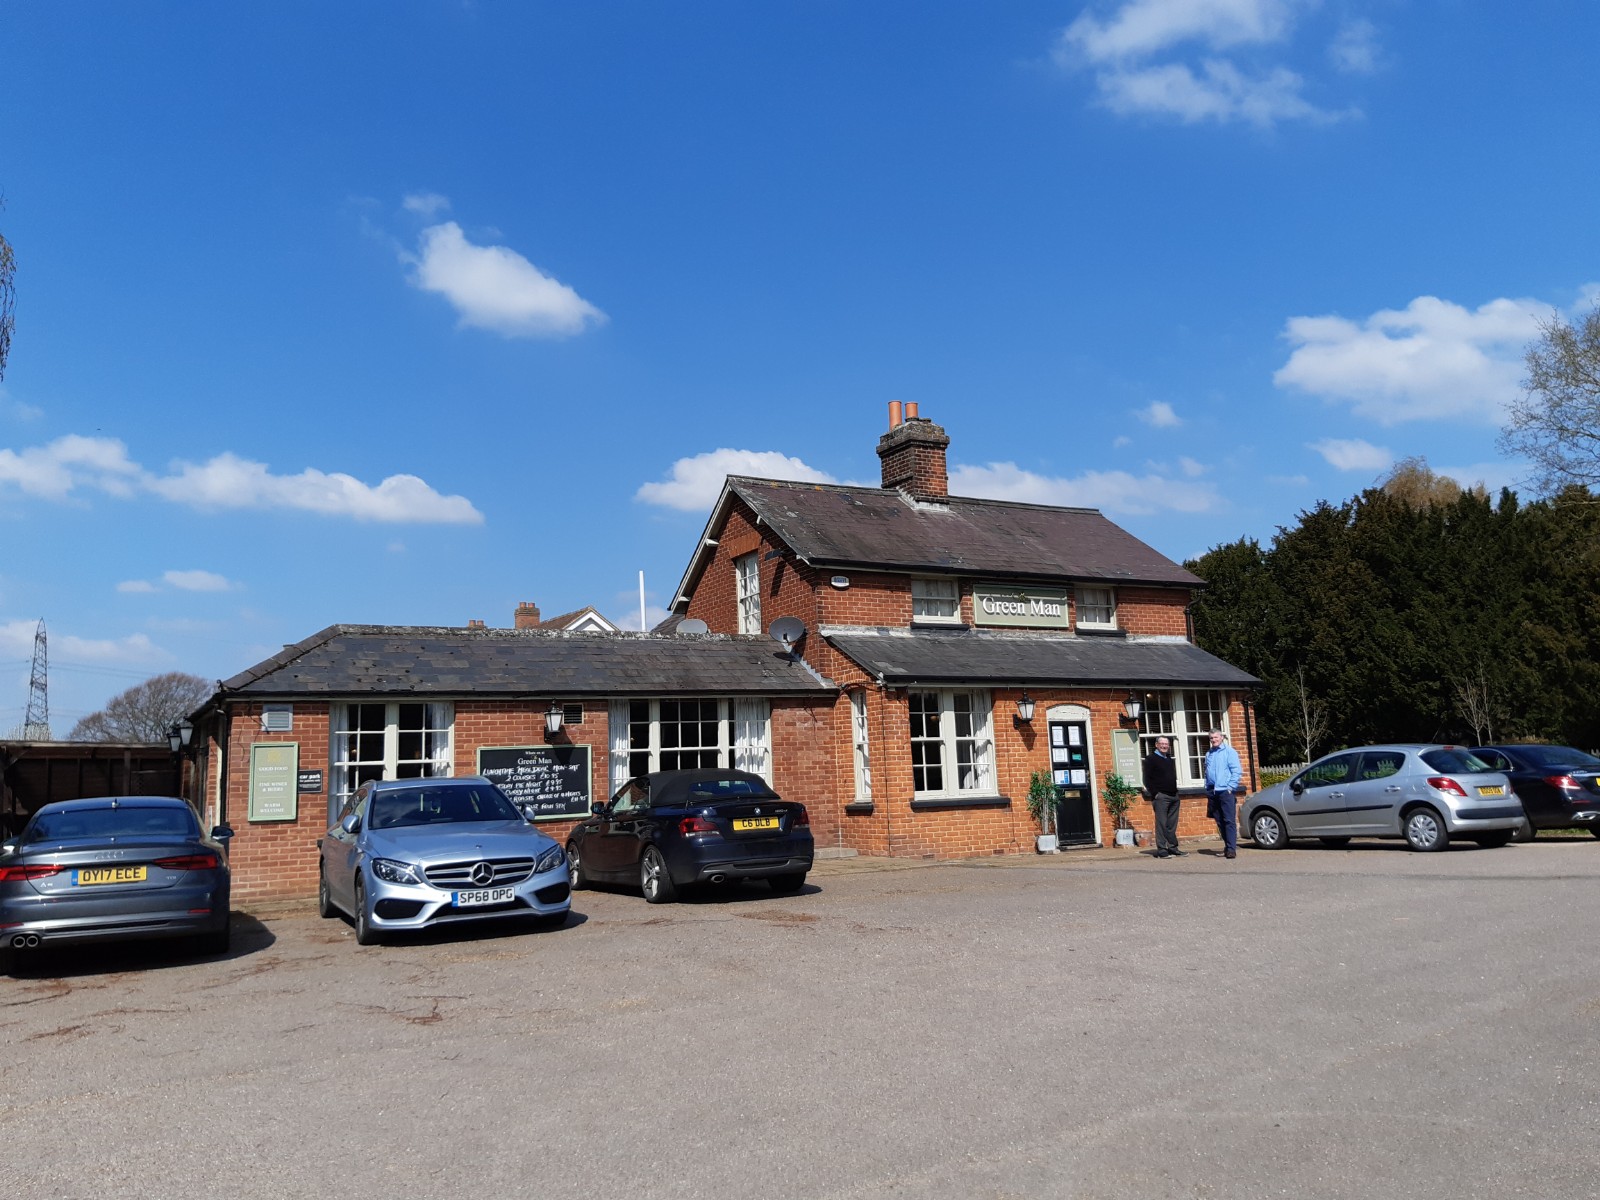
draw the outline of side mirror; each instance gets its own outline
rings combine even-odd
[[[591,815],[602,816],[606,814],[609,810],[609,805],[604,802],[593,802],[590,807]]]
[[[218,825],[213,828],[210,833],[210,837],[214,840],[221,841],[225,841],[232,838],[235,834],[233,829],[226,825]]]
[[[350,813],[340,824],[341,829],[348,834],[354,834],[358,832],[361,826],[360,817],[358,813]]]
[[[535,818],[537,810],[535,805],[531,803],[517,805],[525,820],[532,822]]]
[[[1291,782],[1290,787],[1291,792],[1297,796],[1303,794],[1306,786],[1299,780],[1297,779]]]

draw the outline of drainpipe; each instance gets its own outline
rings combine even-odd
[[[1249,755],[1251,783],[1251,792],[1259,791],[1256,766],[1258,758],[1255,736],[1253,713],[1253,700],[1247,693],[1243,699],[1246,722],[1247,748]]]

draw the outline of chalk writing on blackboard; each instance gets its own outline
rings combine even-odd
[[[483,747],[478,750],[478,771],[537,819],[567,819],[589,815],[592,792],[591,749],[585,745],[565,746],[505,747]]]

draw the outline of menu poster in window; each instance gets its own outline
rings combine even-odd
[[[250,748],[248,820],[252,822],[292,822],[297,819],[298,743],[255,743]]]
[[[530,812],[536,820],[571,819],[589,815],[592,793],[591,748],[585,745],[523,747],[483,747],[478,750],[478,773],[497,785],[512,801]]]

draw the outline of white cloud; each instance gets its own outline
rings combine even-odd
[[[1337,469],[1346,471],[1359,470],[1372,471],[1387,468],[1394,462],[1393,452],[1385,447],[1379,447],[1361,439],[1337,439],[1329,438],[1313,443],[1308,443],[1308,447],[1322,456],[1329,464]]]
[[[48,634],[52,659],[82,663],[147,663],[167,656],[144,634],[138,633],[119,639],[89,639],[53,630]],[[34,619],[17,619],[0,622],[0,656],[31,658],[38,621]]]
[[[42,446],[21,449],[0,448],[0,486],[11,484],[26,494],[61,502],[81,490],[97,490],[122,499],[145,493],[208,510],[249,508],[301,510],[371,521],[475,524],[484,518],[465,497],[441,495],[415,475],[390,475],[374,487],[343,473],[328,473],[309,468],[293,476],[273,475],[267,466],[226,452],[203,464],[177,463],[168,475],[156,475],[130,459],[125,446],[120,440],[69,435]]]
[[[155,585],[149,581],[136,579],[119,582],[116,586],[118,593],[131,594],[151,594],[157,592]]]
[[[1062,44],[1076,48],[1093,61],[1111,61],[1154,54],[1193,40],[1216,49],[1281,41],[1287,35],[1296,10],[1305,6],[1292,0],[1126,0],[1109,20],[1101,20],[1086,10],[1062,34]]]
[[[29,422],[37,420],[43,415],[43,410],[13,398],[4,386],[0,386],[0,415],[21,422]]]
[[[1066,69],[1091,71],[1103,105],[1120,115],[1151,114],[1175,117],[1186,123],[1244,121],[1264,128],[1283,120],[1333,121],[1350,114],[1320,108],[1304,98],[1305,80],[1297,73],[1279,64],[1255,65],[1247,71],[1234,56],[1288,43],[1301,13],[1316,5],[1316,0],[1125,0],[1104,17],[1087,8],[1062,32],[1055,48],[1055,60]],[[1368,46],[1376,36],[1369,26]]]
[[[220,574],[198,569],[192,570],[169,570],[164,573],[162,578],[170,586],[180,590],[200,592],[215,592],[232,590],[236,585]]]
[[[1138,411],[1136,415],[1142,422],[1156,428],[1170,428],[1180,426],[1183,422],[1169,403],[1160,401],[1151,403],[1147,408]]]
[[[1382,63],[1377,38],[1377,30],[1373,23],[1364,19],[1351,19],[1342,25],[1328,51],[1330,60],[1336,68],[1346,73],[1369,74],[1378,70]]]
[[[1430,296],[1417,297],[1403,310],[1383,310],[1359,322],[1336,316],[1290,318],[1283,335],[1295,346],[1286,364],[1273,375],[1277,386],[1295,388],[1331,401],[1349,403],[1355,413],[1386,426],[1409,420],[1467,418],[1498,423],[1504,406],[1519,393],[1524,347],[1538,335],[1538,320],[1551,309],[1530,300],[1495,299],[1473,310]]]
[[[1206,473],[1210,468],[1191,457],[1181,456],[1179,460],[1179,468],[1187,478],[1196,478]]]
[[[442,496],[418,477],[407,474],[392,475],[373,487],[343,473],[326,473],[311,467],[294,476],[273,475],[265,465],[225,453],[202,464],[176,463],[174,475],[148,481],[148,489],[170,500],[205,510],[238,509],[290,509],[371,521],[455,524],[480,524],[484,518],[464,496]]]
[[[726,475],[745,475],[763,478],[809,482],[838,483],[833,477],[794,458],[775,451],[756,451],[723,448],[680,459],[673,463],[668,480],[643,484],[634,497],[644,502],[684,511],[708,510],[720,494]]]
[[[1197,69],[1177,63],[1104,71],[1097,76],[1097,85],[1106,106],[1118,115],[1156,114],[1176,117],[1185,123],[1244,121],[1263,128],[1285,119],[1332,121],[1341,115],[1321,110],[1300,95],[1305,81],[1297,74],[1281,66],[1252,78],[1227,60],[1207,59]]]
[[[958,465],[950,471],[951,494],[1052,505],[1093,507],[1127,515],[1143,515],[1166,511],[1193,513],[1212,512],[1221,507],[1222,501],[1211,484],[1176,481],[1154,473],[1139,477],[1125,471],[1092,471],[1074,478],[1040,476],[1010,463],[990,463],[982,466]]]
[[[1113,439],[1112,446],[1115,449],[1123,448],[1133,444],[1133,439],[1126,435],[1120,435]]]
[[[402,203],[405,210],[429,219],[450,208],[450,202],[447,197],[434,193],[416,193],[405,196]]]
[[[480,328],[509,337],[558,337],[574,335],[605,320],[604,314],[567,286],[550,277],[517,252],[503,246],[477,246],[468,241],[458,223],[446,222],[423,229],[417,256],[402,255],[413,268],[410,282],[420,289],[441,295],[457,309],[461,325]]]
[[[8,448],[0,449],[0,484],[12,484],[26,494],[57,500],[64,499],[77,487],[91,487],[119,495],[127,495],[131,482],[139,476],[140,468],[128,459],[125,444],[114,439],[67,435],[43,446],[28,448],[18,452]]]

